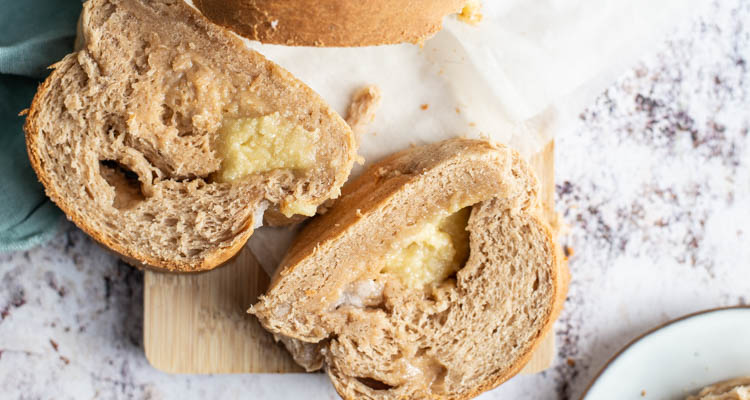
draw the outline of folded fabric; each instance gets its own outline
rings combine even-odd
[[[30,165],[26,151],[22,126],[25,119],[17,114],[29,106],[38,84],[48,73],[47,67],[72,51],[76,28],[76,22],[81,9],[81,0],[0,0],[0,47],[0,251],[24,250],[41,243],[53,236],[59,227],[62,214],[47,198]]]

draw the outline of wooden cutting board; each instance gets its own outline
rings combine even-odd
[[[247,309],[265,289],[269,282],[269,278],[246,246],[239,254],[225,266],[210,272],[192,275],[177,275],[146,271],[144,287],[144,346],[146,357],[155,368],[172,373],[204,374],[223,373],[267,373],[302,372],[282,346],[274,342],[270,334],[264,331],[254,317],[246,313]],[[542,184],[542,196],[545,206],[545,213],[551,222],[554,218],[554,143],[550,142],[543,150],[532,157],[531,162]],[[550,367],[555,354],[554,335],[552,332],[538,348],[522,373],[535,373]]]

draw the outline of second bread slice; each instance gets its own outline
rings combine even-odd
[[[363,175],[344,187],[342,198],[324,215],[316,218],[302,231],[275,276],[268,291],[251,309],[265,328],[275,334],[293,354],[296,361],[311,371],[324,366],[339,393],[345,398],[395,399],[400,398],[468,398],[498,385],[520,371],[554,322],[565,298],[568,275],[553,234],[541,215],[537,182],[528,165],[512,149],[478,140],[457,139],[401,151],[370,167]]]

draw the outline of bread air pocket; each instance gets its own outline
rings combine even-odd
[[[36,94],[26,122],[27,146],[32,164],[52,200],[82,229],[135,264],[181,272],[192,272],[212,269],[236,254],[262,220],[265,211],[291,217],[313,215],[320,203],[338,196],[356,158],[356,144],[351,129],[318,95],[283,69],[248,48],[232,34],[212,24],[183,2],[164,0],[90,0],[85,3],[81,21],[82,48],[60,61]]]
[[[478,140],[455,139],[435,144],[411,148],[382,160],[343,188],[343,195],[326,214],[315,218],[299,235],[264,296],[251,309],[263,325],[287,346],[298,362],[309,370],[324,367],[343,398],[467,398],[499,385],[521,369],[557,317],[565,295],[567,278],[557,244],[542,216],[536,180],[527,164],[512,149]]]

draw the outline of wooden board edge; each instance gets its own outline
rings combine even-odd
[[[548,185],[541,184],[541,190],[540,194],[546,219],[553,228],[557,225],[557,215],[554,204],[555,197],[554,162],[554,153],[555,145],[554,140],[548,143],[541,151],[533,156],[529,161],[540,182],[552,182],[552,185]],[[551,367],[556,355],[556,348],[554,326],[540,343],[535,350],[526,366],[521,370],[520,374],[527,375],[541,372]]]
[[[257,295],[264,292],[270,280],[248,248],[244,248],[237,256],[224,266],[208,272],[194,275],[179,275],[146,271],[144,278],[144,307],[143,340],[146,359],[155,368],[166,373],[181,374],[250,373],[283,373],[304,371],[292,359],[290,354],[265,331],[254,317],[246,314],[247,308],[256,301]],[[161,304],[184,305],[190,309],[176,310],[161,310],[152,301],[159,302],[159,296],[171,296],[183,301],[161,301]],[[176,319],[169,320],[173,315],[180,315],[180,322]],[[156,284],[161,290],[151,292]]]

